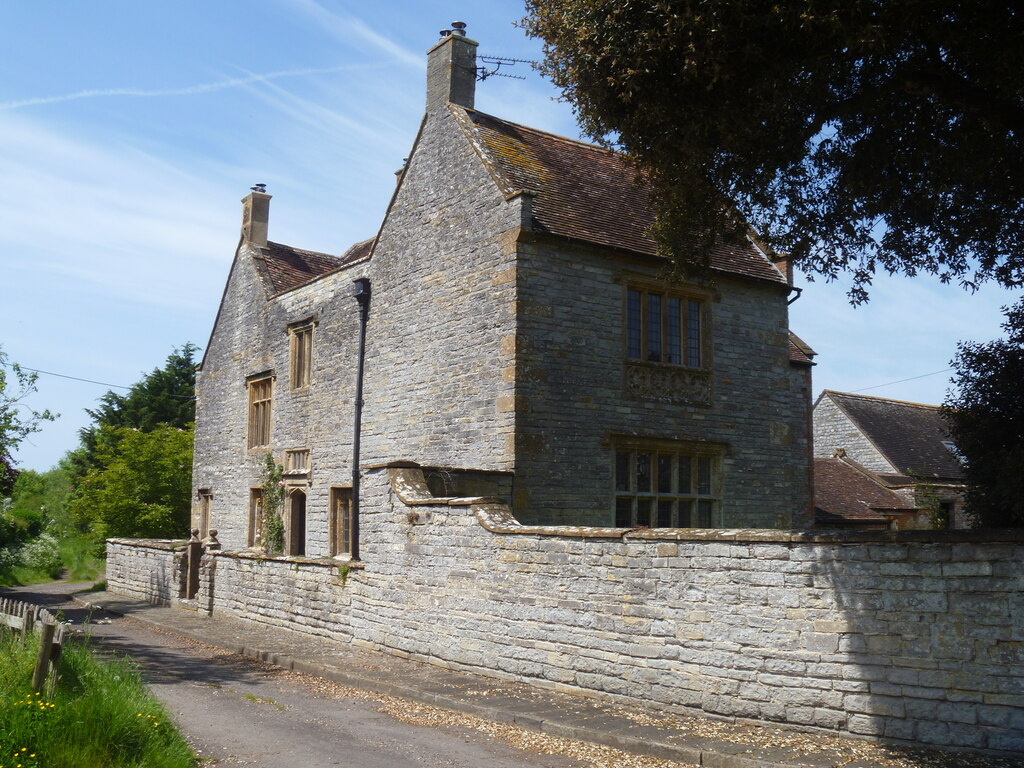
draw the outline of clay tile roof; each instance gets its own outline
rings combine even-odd
[[[825,392],[899,472],[922,478],[962,479],[964,474],[961,465],[943,442],[949,440],[945,422],[937,406],[831,391]]]
[[[815,365],[813,358],[817,353],[797,336],[793,333],[789,332],[788,342],[790,362],[800,364],[811,366]]]
[[[261,249],[268,277],[274,294],[281,293],[312,281],[324,274],[346,264],[354,261],[368,254],[374,242],[372,238],[351,246],[341,257],[329,254],[300,249],[274,242],[268,242],[266,247]]]
[[[503,180],[506,195],[526,189],[537,193],[533,203],[533,225],[539,231],[599,245],[652,255],[658,254],[655,243],[647,234],[655,218],[648,205],[649,187],[643,183],[621,154],[596,146],[534,129],[471,110],[465,110],[465,114],[475,127],[479,146]],[[786,279],[766,256],[752,246],[723,245],[712,253],[711,265],[717,270],[785,285]]]
[[[910,510],[914,507],[864,473],[838,458],[822,459],[814,459],[814,487],[815,521],[816,525],[847,525],[885,522],[887,518],[875,510]]]

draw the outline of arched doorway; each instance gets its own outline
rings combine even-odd
[[[289,495],[287,549],[286,554],[296,556],[304,556],[306,552],[306,494],[300,490],[295,490]]]

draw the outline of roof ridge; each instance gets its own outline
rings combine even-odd
[[[927,404],[918,402],[858,394],[858,393],[843,392],[835,390],[825,389],[822,394],[838,395],[860,399],[873,400],[914,407],[924,408],[936,410],[941,409],[942,405]]]

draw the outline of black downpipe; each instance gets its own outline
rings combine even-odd
[[[361,418],[363,406],[363,387],[366,331],[371,293],[369,278],[360,278],[355,281],[354,297],[358,303],[360,315],[354,415],[354,425],[352,459],[351,537],[351,560],[359,560],[360,481],[360,452]]]

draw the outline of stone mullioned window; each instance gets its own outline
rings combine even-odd
[[[627,333],[627,359],[650,362],[657,362],[696,368],[705,367],[704,340],[704,302],[697,298],[685,295],[632,287],[627,289],[626,321]]]
[[[304,389],[309,387],[311,380],[312,360],[313,326],[311,322],[288,328],[290,347],[290,385],[292,389]]]
[[[614,514],[614,527],[685,528],[709,528],[718,525],[718,508],[720,497],[722,447],[667,441],[620,442],[615,445],[614,460],[615,503]]]
[[[666,291],[660,287],[633,285],[626,288],[625,311],[625,388],[628,394],[648,399],[707,406],[711,401],[710,358],[708,304],[707,298],[694,294]]]

